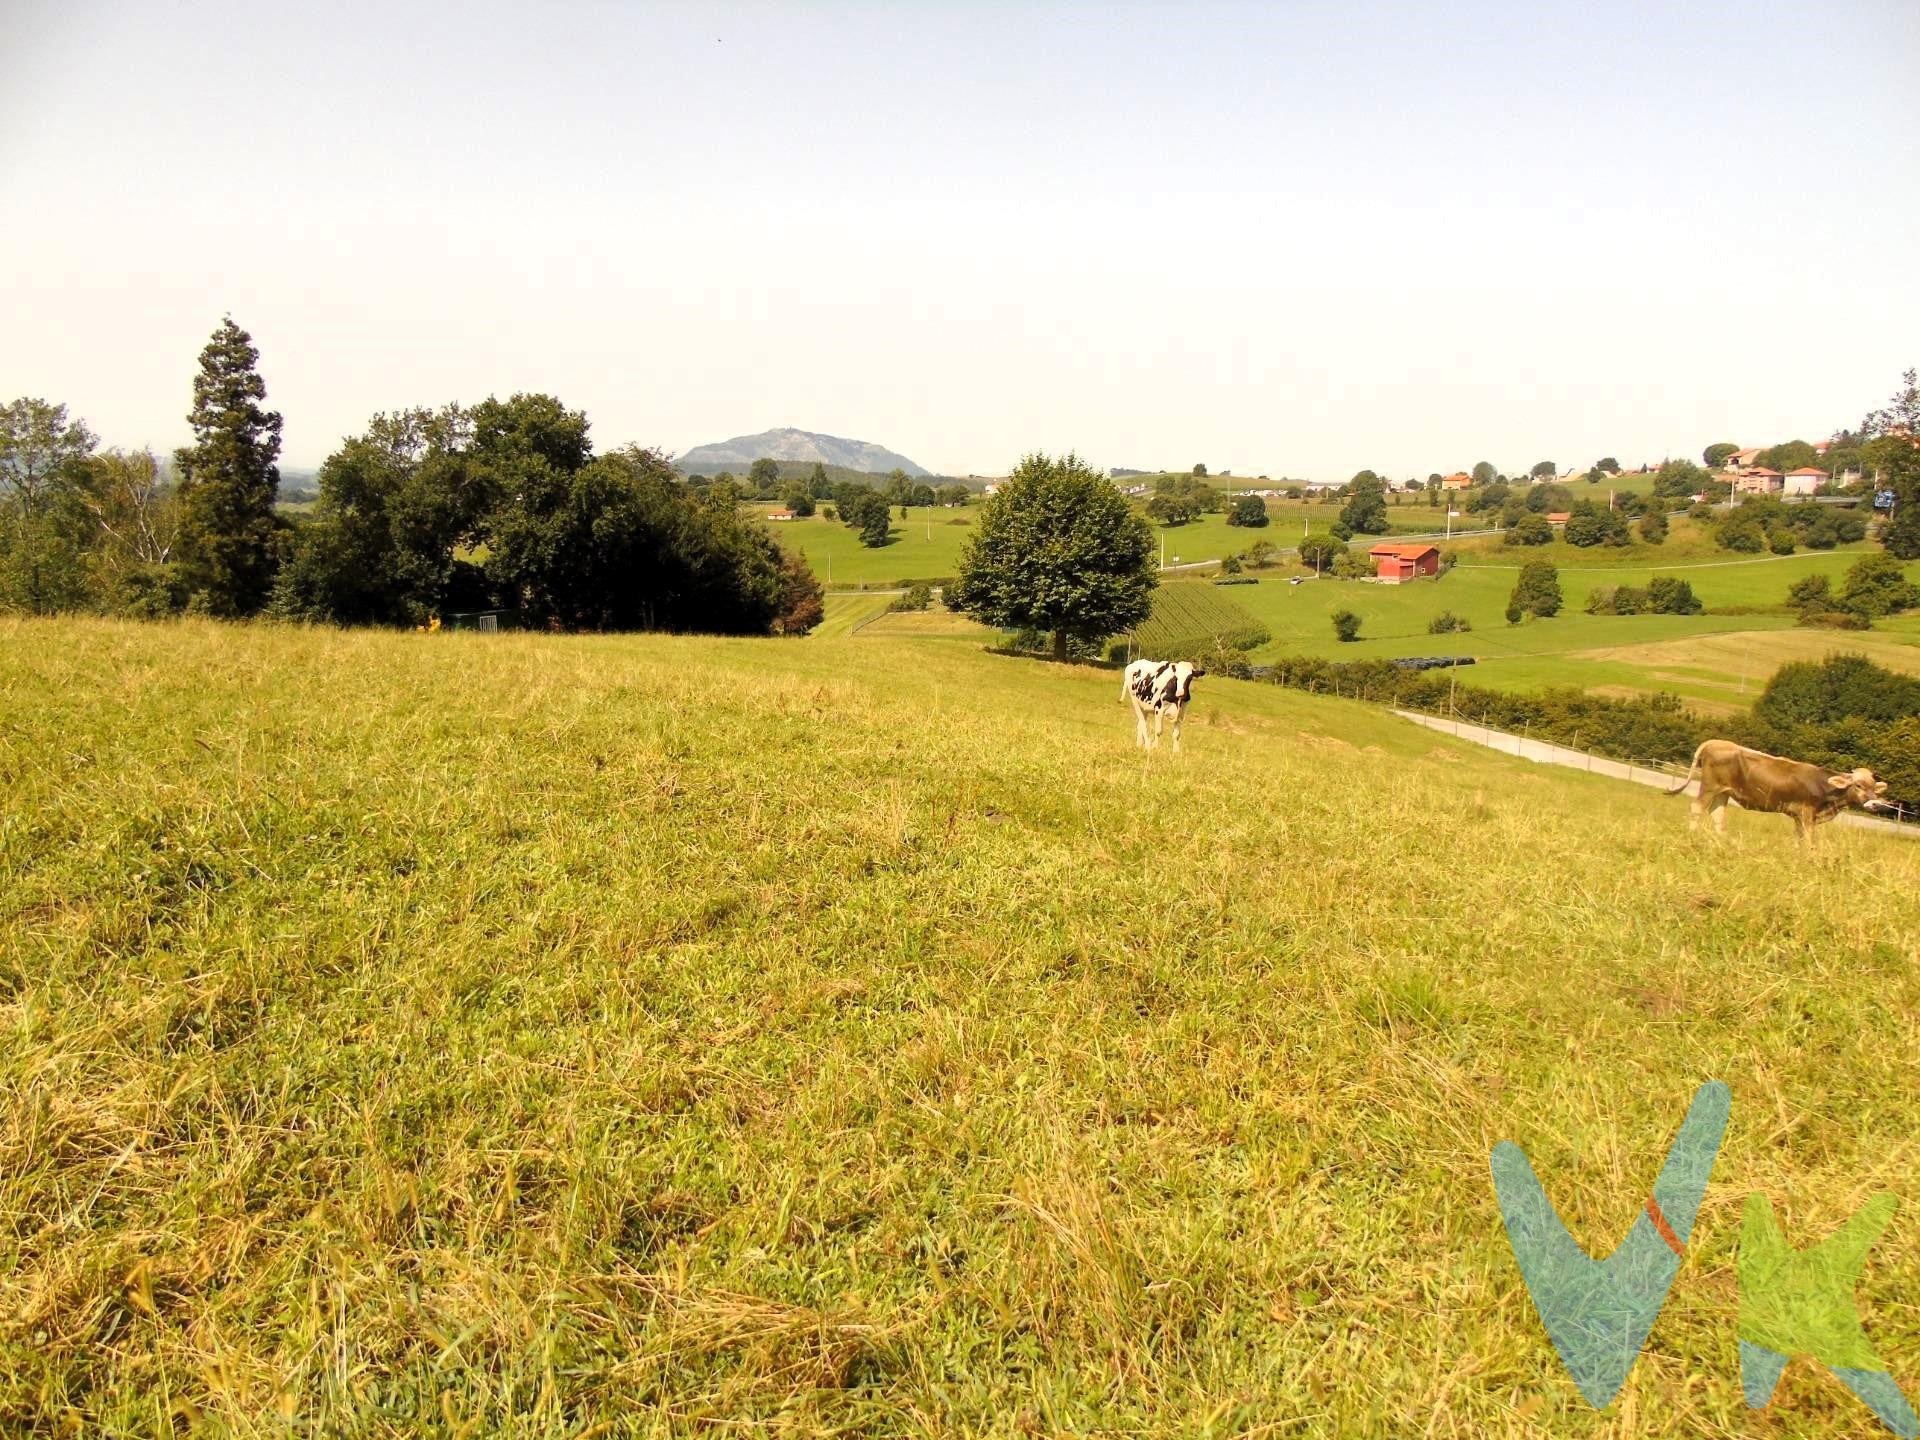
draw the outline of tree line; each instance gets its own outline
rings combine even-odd
[[[41,614],[80,610],[154,617],[180,613],[411,626],[459,610],[508,610],[526,625],[565,630],[664,629],[750,634],[806,632],[822,615],[822,589],[805,562],[740,513],[727,486],[689,486],[660,452],[632,446],[596,455],[585,414],[542,394],[378,414],[322,463],[313,513],[295,520],[276,511],[281,416],[268,409],[253,340],[228,317],[201,354],[189,417],[195,441],[175,452],[170,482],[151,452],[100,451],[90,429],[59,405],[21,398],[0,411],[0,607]]]

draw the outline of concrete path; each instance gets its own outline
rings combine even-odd
[[[1395,709],[1395,715],[1427,728],[1537,763],[1559,765],[1669,791],[1680,779],[1680,772],[1596,756],[1584,752],[1458,720]],[[1906,824],[1850,811],[1838,817],[1838,822],[1913,839],[1920,838],[1920,825]],[[1690,785],[1688,794],[1697,793],[1697,785]]]

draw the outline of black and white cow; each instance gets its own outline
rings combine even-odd
[[[1190,663],[1141,659],[1130,663],[1124,672],[1122,698],[1131,701],[1137,724],[1136,741],[1141,748],[1150,749],[1156,745],[1167,718],[1171,718],[1172,750],[1179,754],[1181,722],[1191,695],[1193,680],[1206,672]],[[1150,737],[1147,720],[1149,714],[1154,715],[1154,726]]]

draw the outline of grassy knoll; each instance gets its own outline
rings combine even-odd
[[[1113,676],[922,643],[387,634],[44,621],[7,627],[0,667],[0,1432],[279,1434],[642,1436],[709,1433],[1338,1435],[1865,1434],[1864,1412],[1818,1367],[1795,1363],[1763,1422],[1743,1410],[1735,1349],[1737,1228],[1747,1193],[1769,1193],[1797,1245],[1822,1237],[1881,1185],[1907,1200],[1860,1287],[1869,1334],[1910,1392],[1920,1378],[1916,979],[1920,848],[1841,829],[1801,860],[1777,817],[1736,816],[1726,845],[1686,836],[1680,800],[1462,747],[1364,706],[1210,678],[1198,689],[1182,761],[1137,755]],[[1689,1094],[1707,1076],[1732,1084],[1734,1114],[1680,1280],[1612,1415],[1583,1407],[1534,1317],[1502,1234],[1486,1165],[1494,1141],[1520,1139],[1581,1240],[1604,1254],[1637,1215]]]

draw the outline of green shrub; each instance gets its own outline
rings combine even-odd
[[[1543,618],[1557,614],[1563,602],[1556,569],[1549,561],[1535,559],[1523,565],[1510,599],[1510,606]]]
[[[1441,634],[1471,631],[1472,626],[1469,620],[1456,614],[1450,610],[1444,610],[1430,621],[1427,628],[1429,634]]]
[[[924,582],[915,582],[902,594],[896,597],[889,606],[889,610],[897,612],[925,611],[930,608],[932,601],[932,590],[930,585]]]
[[[1841,607],[1875,618],[1895,614],[1920,604],[1920,589],[1906,579],[1903,564],[1888,552],[1880,551],[1862,556],[1849,570],[1839,600]]]
[[[1554,538],[1552,525],[1540,514],[1530,512],[1522,517],[1504,534],[1502,544],[1508,546],[1529,546],[1550,544]]]
[[[1361,626],[1361,617],[1351,610],[1343,609],[1332,614],[1332,624],[1337,640],[1344,642],[1352,642],[1358,639]]]

